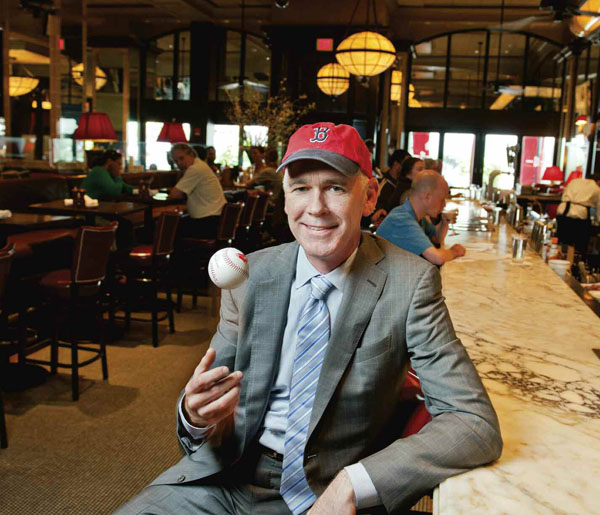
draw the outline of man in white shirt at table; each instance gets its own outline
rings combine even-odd
[[[171,155],[178,167],[184,174],[169,194],[169,199],[187,199],[187,209],[189,217],[183,219],[180,233],[181,237],[215,238],[221,210],[227,201],[219,180],[206,162],[198,158],[196,151],[190,145],[183,143],[177,143],[172,146]]]

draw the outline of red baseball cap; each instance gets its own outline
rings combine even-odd
[[[330,122],[322,122],[303,126],[290,137],[286,153],[277,172],[285,168],[292,162],[307,159],[321,161],[347,176],[354,176],[360,169],[367,177],[372,178],[372,171],[371,156],[364,142],[354,127],[344,124],[336,125]]]

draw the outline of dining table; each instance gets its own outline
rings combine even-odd
[[[31,213],[12,212],[12,214],[8,217],[0,219],[0,235],[8,236],[12,234],[43,229],[47,229],[60,228],[72,224],[76,219],[72,216],[67,216]]]
[[[142,212],[149,209],[148,205],[140,202],[120,201],[99,201],[97,206],[90,207],[82,206],[78,206],[74,204],[66,205],[63,198],[47,202],[33,204],[29,206],[29,210],[35,213],[40,213],[54,215],[83,216],[87,224],[94,225],[96,215],[111,220],[117,220],[127,215]]]

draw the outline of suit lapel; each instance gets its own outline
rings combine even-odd
[[[263,419],[271,388],[278,370],[281,351],[281,345],[286,324],[291,287],[295,274],[298,245],[292,244],[283,249],[280,255],[255,271],[252,287],[248,289],[246,300],[251,307],[248,311],[248,330],[243,344],[251,344],[249,368],[247,372],[246,407],[246,423],[245,438],[252,437],[258,429]]]
[[[371,235],[363,234],[361,244],[344,288],[344,296],[333,328],[319,380],[318,386],[312,411],[308,437],[309,438],[324,412],[347,366],[370,319],[388,275],[375,265],[385,256]]]

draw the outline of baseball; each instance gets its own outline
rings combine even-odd
[[[229,247],[217,251],[211,258],[208,265],[208,270],[209,276],[215,285],[222,289],[233,289],[239,286],[248,278],[249,272],[248,262],[246,256],[240,251],[234,248]]]

